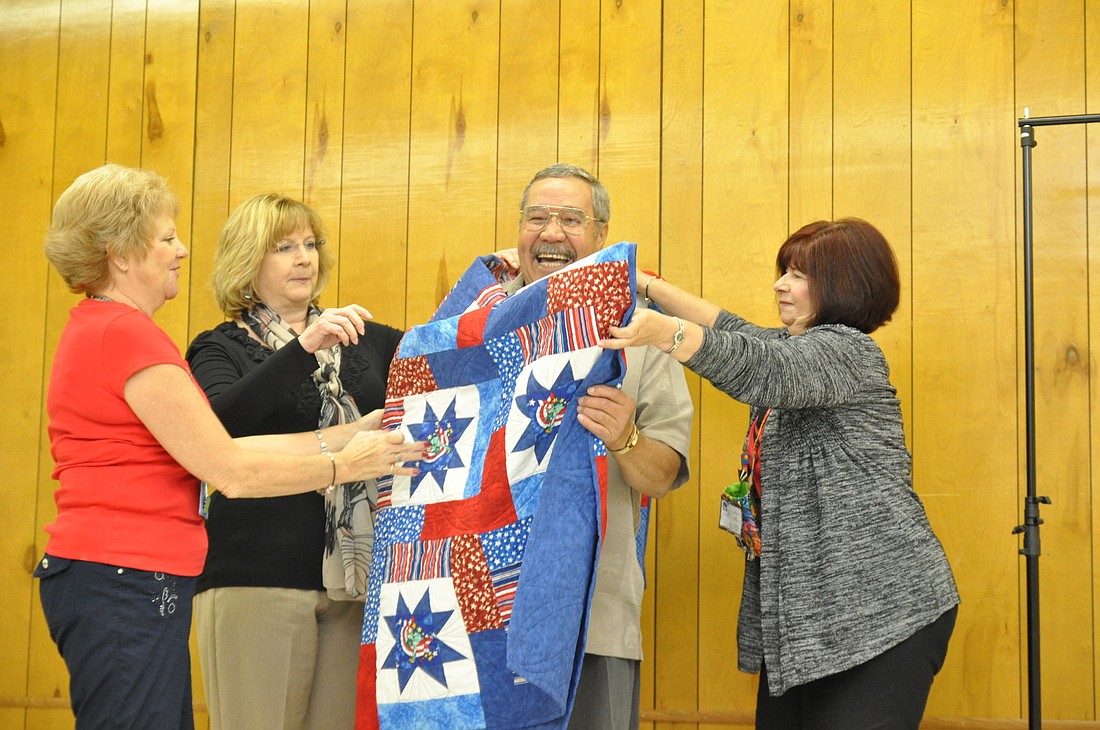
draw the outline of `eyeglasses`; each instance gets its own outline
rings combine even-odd
[[[568,234],[579,234],[583,232],[590,221],[601,223],[605,221],[590,216],[580,209],[571,207],[543,206],[538,205],[525,207],[521,211],[521,224],[526,231],[537,232],[544,230],[549,224],[552,217],[556,217],[560,228]]]
[[[275,253],[282,255],[290,255],[296,253],[299,247],[303,247],[307,253],[316,252],[326,244],[325,240],[314,240],[310,239],[300,243],[285,240],[276,242],[274,248]]]

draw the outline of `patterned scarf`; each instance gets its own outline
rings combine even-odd
[[[333,491],[324,491],[326,524],[325,548],[322,569],[324,586],[333,600],[361,599],[365,596],[374,538],[373,514],[377,500],[377,486],[374,480],[338,484]],[[311,376],[322,399],[318,428],[354,422],[361,414],[353,398],[344,390],[340,378],[342,348],[338,345],[314,353],[319,367]],[[258,303],[242,314],[242,319],[261,340],[275,351],[298,336],[293,329],[286,326],[276,312],[264,304]],[[311,305],[308,315],[307,326],[321,314],[321,310]]]

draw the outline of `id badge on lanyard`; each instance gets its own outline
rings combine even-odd
[[[762,548],[759,528],[758,499],[753,497],[759,495],[758,487],[755,496],[753,492],[754,482],[759,482],[759,462],[763,430],[771,411],[769,408],[761,418],[752,422],[743,448],[739,473],[739,481],[725,487],[720,496],[720,507],[719,524],[720,528],[734,535],[739,547],[744,550],[750,560],[759,558]]]

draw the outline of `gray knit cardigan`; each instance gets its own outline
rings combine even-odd
[[[910,455],[905,444],[900,407],[884,355],[873,339],[855,329],[838,325],[820,325],[792,338],[785,328],[761,328],[723,310],[712,328],[705,328],[702,346],[685,365],[734,398],[757,408],[773,408],[762,437],[761,559],[747,562],[738,627],[739,670],[755,673],[766,660],[770,694],[857,666],[896,645],[959,603],[958,592],[942,546],[930,528],[922,503],[912,488]]]

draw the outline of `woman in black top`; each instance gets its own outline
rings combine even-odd
[[[236,500],[214,494],[208,505],[209,552],[197,589],[195,613],[206,697],[213,729],[244,730],[251,728],[352,728],[354,720],[355,682],[371,534],[372,482],[342,485],[328,496],[313,492],[283,498]],[[316,303],[332,269],[333,257],[324,247],[324,226],[317,213],[301,202],[271,193],[246,200],[228,219],[217,244],[213,282],[218,305],[229,320],[195,338],[185,357],[231,436],[311,430],[379,409],[383,406],[388,368],[403,332],[368,321],[358,342],[324,351],[316,347],[324,333],[354,318],[371,316],[357,305],[320,311]]]

